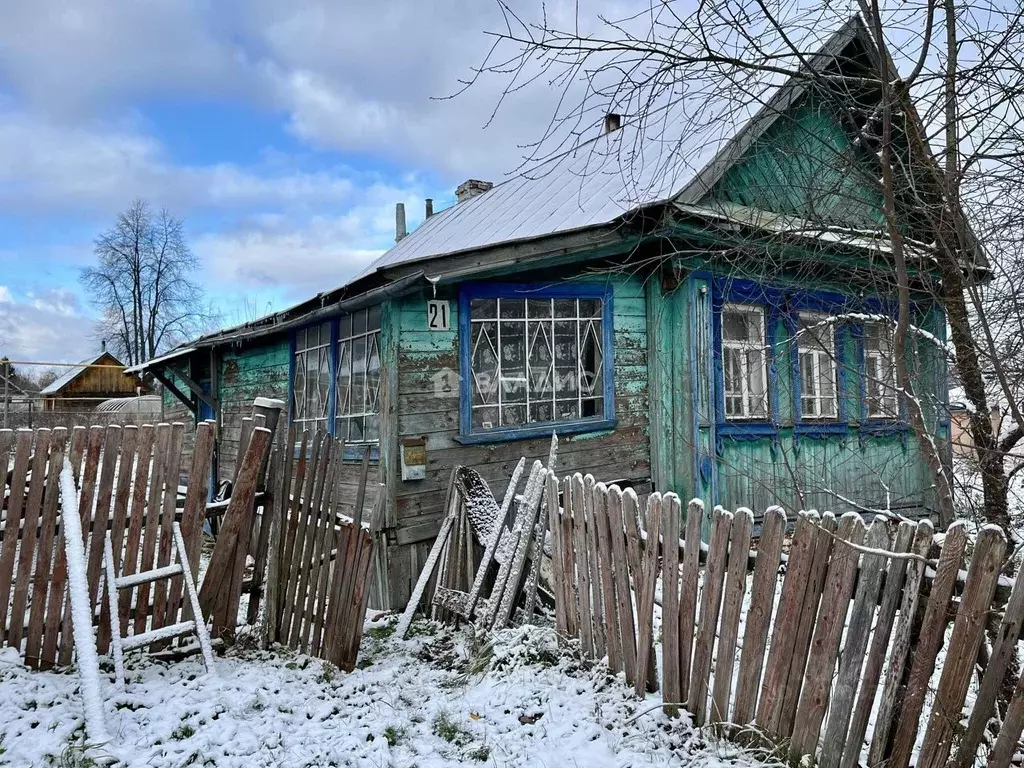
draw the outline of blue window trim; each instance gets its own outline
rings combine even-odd
[[[899,419],[867,418],[866,369],[863,347],[863,322],[847,321],[836,328],[835,339],[837,370],[837,418],[816,420],[801,417],[798,343],[789,343],[789,361],[785,360],[782,352],[772,339],[773,330],[781,323],[788,341],[795,341],[799,312],[817,312],[831,314],[863,313],[892,315],[895,311],[895,302],[875,297],[857,298],[826,290],[806,290],[769,287],[748,279],[719,276],[698,270],[693,276],[710,280],[712,287],[714,385],[716,436],[743,440],[769,438],[777,441],[781,429],[778,363],[788,364],[791,370],[792,386],[793,432],[796,437],[821,438],[856,433],[862,436],[906,435],[907,430],[905,404],[901,399]],[[722,355],[721,318],[724,305],[731,303],[762,307],[765,311],[765,344],[768,351],[768,418],[763,420],[727,420],[724,410],[724,376]],[[854,390],[849,381],[849,376],[857,376],[855,402],[851,404],[849,394]],[[853,341],[855,359],[851,361],[847,349]]]
[[[323,319],[292,329],[289,335],[289,367],[287,421],[289,426],[293,423],[296,338],[298,333],[312,327],[330,322],[330,344],[328,360],[331,373],[328,396],[329,400],[327,420],[327,431],[333,438],[336,428],[337,351],[340,314],[327,319]],[[366,445],[370,445],[370,462],[374,464],[379,462],[380,456],[379,439],[377,443],[362,443],[346,444],[343,460],[347,463],[362,462]],[[293,448],[294,457],[298,458],[300,446],[298,442]],[[311,444],[307,449],[307,459],[312,448]]]
[[[553,432],[563,435],[613,430],[616,424],[614,412],[614,371],[613,286],[607,283],[487,283],[469,282],[460,288],[458,324],[459,334],[460,429],[457,441],[463,444],[478,444],[516,440],[549,435]],[[471,413],[471,351],[470,300],[480,298],[602,298],[603,384],[604,416],[600,418],[534,423],[527,426],[473,432]]]

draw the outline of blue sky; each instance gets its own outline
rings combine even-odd
[[[445,101],[488,49],[484,31],[498,26],[497,5],[486,0],[368,3],[277,0],[93,0],[71,4],[58,0],[19,3],[3,0],[0,52],[0,352],[16,359],[59,361],[82,359],[97,346],[92,327],[93,310],[78,284],[79,270],[92,262],[92,241],[135,196],[185,219],[191,247],[203,264],[199,278],[231,324],[341,284],[393,242],[395,202],[406,202],[411,226],[422,218],[424,197],[434,197],[436,208],[451,204],[456,184],[470,177],[499,181],[521,162],[525,145],[538,136],[552,110],[554,94],[543,86],[518,94],[485,130],[502,83],[486,82],[455,99]],[[569,13],[571,3],[554,3],[548,13]],[[539,13],[539,1],[520,4]]]

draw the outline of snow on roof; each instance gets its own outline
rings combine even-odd
[[[87,359],[72,367],[68,367],[65,373],[41,390],[40,395],[57,395],[59,391],[87,369],[88,366],[97,364],[100,359],[109,354],[107,351],[102,351],[91,358]]]
[[[778,72],[768,72],[757,82],[744,82],[745,100],[737,99],[735,92],[708,98],[704,87],[694,99],[681,99],[646,116],[642,125],[624,124],[618,129],[576,146],[473,197],[433,215],[357,275],[354,281],[386,268],[432,258],[615,223],[624,214],[674,198],[682,203],[696,203],[748,146],[750,141],[760,135],[801,91],[800,87],[784,88],[789,79]],[[804,39],[793,43],[800,51],[818,43],[815,68],[836,55],[864,28],[858,16],[847,19],[839,28],[802,30]]]

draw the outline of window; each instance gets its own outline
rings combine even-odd
[[[324,323],[298,331],[295,337],[295,357],[292,420],[298,428],[312,430],[327,429],[331,384],[330,352],[331,336],[331,323]]]
[[[878,321],[864,322],[863,333],[865,368],[865,392],[868,418],[894,418],[898,416],[898,404],[895,386],[895,376],[892,341],[892,330],[889,323]]]
[[[380,339],[380,307],[372,306],[324,323],[297,331],[295,335],[292,416],[292,421],[299,429],[324,430],[349,443],[373,443],[379,439]]]
[[[612,405],[605,391],[611,363],[606,346],[609,333],[610,305],[603,286],[590,290],[576,286],[574,292],[507,287],[484,286],[462,301],[469,314],[468,350],[464,349],[463,366],[468,372],[468,424],[464,416],[464,431],[481,434],[510,430],[518,432],[540,425],[601,422],[611,419]]]
[[[379,307],[375,306],[340,318],[338,338],[337,401],[334,436],[352,443],[375,442],[379,439],[378,402],[380,383],[380,366],[379,343],[380,320]]]
[[[800,313],[798,335],[798,357],[801,417],[809,419],[833,419],[837,417],[837,402],[835,340],[834,324],[828,316],[815,313]]]
[[[722,355],[724,386],[725,414],[728,419],[767,419],[768,398],[767,391],[767,360],[765,338],[765,317],[763,308],[732,304],[726,304],[722,312]]]

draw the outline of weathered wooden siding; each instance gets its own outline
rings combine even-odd
[[[235,465],[241,428],[241,418],[251,415],[254,398],[261,397],[279,398],[287,404],[289,400],[290,341],[287,335],[258,339],[244,346],[224,348],[219,351],[217,369],[218,398],[218,469],[220,478],[230,477]]]
[[[92,410],[104,399],[110,398],[135,396],[137,383],[135,377],[125,375],[122,367],[88,367],[60,389],[56,396],[45,398],[45,406],[47,410]],[[106,353],[93,364],[97,366],[120,366],[119,360]]]
[[[396,301],[396,317],[399,324],[397,406],[398,439],[424,436],[427,444],[427,476],[424,481],[396,482],[397,543],[404,548],[393,558],[391,594],[407,595],[437,529],[443,509],[446,486],[452,467],[461,463],[481,472],[497,496],[503,495],[507,480],[520,457],[546,459],[550,437],[472,445],[459,444],[459,392],[453,372],[459,372],[458,347],[458,289],[439,289],[437,298],[449,300],[453,315],[451,332],[427,330],[426,291]],[[648,352],[645,295],[642,279],[621,273],[583,276],[578,275],[570,279],[613,284],[614,378],[616,428],[608,431],[563,437],[560,441],[558,475],[577,471],[590,472],[604,480],[622,479],[636,482],[643,491],[649,487],[651,475],[647,368]],[[532,283],[566,279],[566,275],[520,275]],[[446,390],[438,382],[453,384]]]
[[[872,167],[870,154],[853,146],[848,133],[825,105],[809,98],[789,114],[781,116],[725,175],[710,193],[712,199],[732,202],[758,209],[800,216],[808,219],[850,226],[872,227],[884,224],[881,195],[877,183],[869,175]]]

